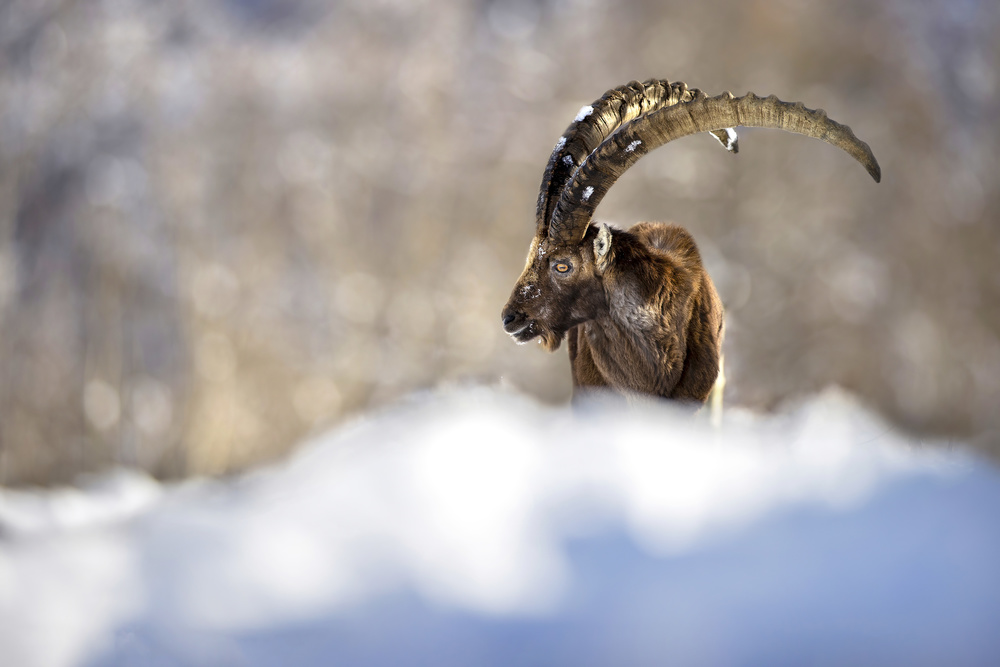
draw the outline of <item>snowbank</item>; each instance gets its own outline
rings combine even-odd
[[[39,492],[0,491],[0,665],[224,665],[801,664],[1000,664],[1000,566],[1000,475],[960,451],[911,443],[838,392],[830,392],[792,412],[764,419],[731,412],[720,429],[660,406],[593,405],[573,413],[487,389],[425,396],[315,440],[287,463],[240,479],[161,486],[134,473],[118,471],[77,490]]]

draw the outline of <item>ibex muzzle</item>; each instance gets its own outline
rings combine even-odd
[[[723,332],[723,307],[691,236],[679,226],[662,223],[639,223],[626,232],[591,223],[593,212],[618,177],[649,151],[680,137],[702,132],[712,133],[729,151],[737,152],[736,126],[775,128],[818,138],[843,150],[862,163],[877,183],[881,171],[868,145],[857,139],[849,128],[827,118],[825,112],[751,94],[736,99],[728,92],[713,98],[682,83],[652,80],[612,89],[591,105],[584,106],[553,150],[542,181],[536,213],[536,229],[522,273],[502,313],[503,328],[520,344],[536,338],[551,352],[568,336],[574,388],[599,387],[704,403],[719,373]]]

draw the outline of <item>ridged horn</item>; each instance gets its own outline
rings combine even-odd
[[[608,91],[598,100],[582,108],[574,121],[569,125],[552,152],[543,176],[536,209],[536,234],[545,237],[553,211],[561,193],[581,163],[611,135],[628,122],[656,110],[683,102],[706,97],[705,93],[695,88],[688,88],[685,83],[651,79],[641,83],[636,80]],[[725,132],[721,132],[720,140],[725,145]]]
[[[801,103],[785,103],[773,95],[762,99],[750,92],[739,99],[727,92],[715,97],[701,97],[684,104],[666,107],[637,118],[606,139],[585,159],[561,193],[554,208],[547,238],[558,244],[579,242],[585,234],[594,211],[614,182],[643,155],[671,141],[688,135],[739,126],[775,128],[819,139],[843,150],[860,162],[876,182],[880,181],[880,168],[868,145],[857,138],[849,127],[829,119],[824,111],[808,109]]]

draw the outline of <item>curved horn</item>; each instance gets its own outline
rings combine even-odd
[[[623,125],[643,115],[665,107],[705,97],[705,93],[695,88],[689,89],[685,83],[651,79],[641,83],[636,81],[607,91],[599,100],[582,108],[576,118],[568,127],[553,150],[544,173],[539,194],[536,212],[536,234],[544,237],[547,233],[550,220],[558,198],[580,164],[611,135]]]
[[[829,119],[824,111],[808,109],[801,103],[786,103],[773,96],[760,98],[752,93],[738,99],[727,92],[715,97],[701,97],[684,104],[663,108],[636,119],[608,138],[587,157],[563,190],[554,208],[548,236],[557,243],[579,242],[585,234],[594,211],[614,182],[641,157],[652,150],[675,139],[692,134],[739,126],[775,128],[820,139],[843,150],[860,162],[876,182],[880,182],[880,168],[868,145],[856,137],[849,127]]]

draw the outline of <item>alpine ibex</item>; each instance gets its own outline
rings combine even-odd
[[[727,92],[714,98],[680,83],[651,80],[614,88],[591,105],[584,106],[554,148],[543,176],[536,212],[536,230],[523,271],[502,313],[503,327],[520,344],[537,337],[546,349],[554,352],[568,334],[574,389],[597,387],[704,403],[719,375],[723,332],[723,307],[691,236],[682,227],[664,223],[640,223],[625,231],[590,223],[594,211],[617,178],[648,152],[672,140],[695,133],[710,132],[730,151],[737,152],[735,126],[775,128],[817,138],[842,149],[861,163],[877,183],[881,170],[867,144],[856,138],[850,128],[828,119],[824,111],[750,94],[737,99]]]

